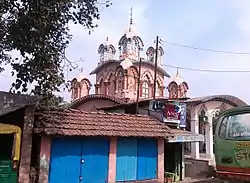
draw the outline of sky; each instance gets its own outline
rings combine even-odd
[[[109,37],[109,42],[118,48],[118,42],[120,38],[124,33],[126,27],[129,23],[129,13],[131,5],[133,9],[133,21],[141,38],[145,44],[144,53],[149,46],[154,46],[154,41],[158,35],[161,40],[197,47],[234,52],[250,52],[250,0],[191,0],[187,1],[179,0],[128,0],[124,1],[116,0],[111,0],[112,6],[108,8],[101,8],[100,20],[97,22],[99,26],[90,36],[86,29],[79,25],[70,25],[70,30],[73,38],[66,52],[68,59],[79,64],[79,68],[71,72],[65,72],[66,79],[71,79],[80,75],[80,67],[83,67],[86,77],[90,78],[93,85],[95,82],[95,76],[89,76],[89,73],[96,67],[99,60],[99,56],[97,50],[100,44],[104,43],[106,37]],[[170,45],[169,43],[163,42],[162,46],[165,52],[164,59],[164,64],[187,68],[197,69],[220,70],[227,71],[231,70],[240,71],[250,71],[250,54],[241,55],[237,54],[229,54],[203,51]],[[195,97],[222,94],[227,94],[236,96],[250,104],[250,88],[247,83],[250,78],[250,72],[230,73],[221,73],[193,71],[180,69],[180,73],[183,78],[189,85],[188,97]],[[8,91],[14,78],[10,76],[10,71],[7,67],[6,71],[0,74],[1,81],[0,90]],[[164,67],[171,76],[175,76],[176,72],[176,68]],[[70,94],[66,91],[61,91],[60,95],[62,95],[66,100],[70,100]],[[171,80],[166,78],[164,83],[166,87]]]

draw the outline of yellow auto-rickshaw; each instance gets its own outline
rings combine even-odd
[[[21,138],[21,128],[17,126],[13,125],[0,123],[0,182],[3,183],[17,183],[18,170],[18,166],[20,158]]]

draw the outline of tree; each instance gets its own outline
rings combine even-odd
[[[58,104],[60,101],[52,94],[56,91],[60,91],[59,86],[66,83],[63,71],[63,64],[66,60],[65,51],[72,37],[69,32],[69,23],[81,24],[90,32],[94,30],[97,26],[94,21],[100,19],[99,8],[103,5],[107,7],[111,4],[109,1],[103,2],[99,2],[96,0],[4,0],[0,2],[0,72],[4,70],[3,64],[11,64],[13,69],[12,76],[16,75],[16,80],[12,85],[11,92],[28,92],[28,84],[32,83],[34,87],[31,92],[41,97],[41,102],[46,105]],[[22,62],[17,58],[13,58],[10,53],[12,51],[18,51],[22,58]]]

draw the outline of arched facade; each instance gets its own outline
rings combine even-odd
[[[196,159],[200,157],[200,153],[205,153],[208,158],[214,158],[213,143],[213,136],[215,128],[217,122],[217,118],[220,113],[228,109],[240,106],[248,105],[238,98],[230,95],[215,95],[211,96],[208,96],[190,99],[186,100],[188,106],[190,111],[190,118],[189,122],[190,124],[190,128],[191,132],[202,134],[205,136],[205,142],[197,143],[193,144],[193,146],[189,145],[188,149],[192,149],[191,150],[192,157]]]

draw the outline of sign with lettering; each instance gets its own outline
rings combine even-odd
[[[250,142],[238,142],[240,143],[236,143],[236,148],[250,148]]]
[[[235,150],[234,155],[235,153],[235,158],[237,162],[240,166],[240,167],[245,168],[250,168],[250,150],[248,149],[235,149],[234,152]]]
[[[189,134],[191,135],[176,135],[172,137],[170,137],[167,139],[169,143],[185,142],[203,142],[204,140],[204,136],[200,134],[199,135],[195,135]]]
[[[166,103],[163,112],[163,121],[166,122],[171,123],[175,123],[179,124],[180,123],[181,111],[181,107],[178,105],[170,103]]]
[[[181,110],[180,115],[180,126],[181,128],[185,128],[186,126],[186,104],[184,103],[180,103]]]
[[[186,103],[172,102],[166,101],[168,102],[159,101],[155,100],[151,100],[149,103],[149,110],[152,111],[157,111],[161,113],[162,113],[162,121],[168,123],[174,123],[179,125],[180,127],[185,128],[186,126]]]

